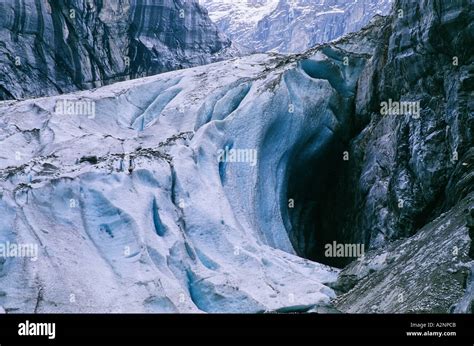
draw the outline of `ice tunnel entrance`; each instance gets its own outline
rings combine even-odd
[[[337,200],[337,198],[329,198],[334,186],[339,183],[347,164],[343,158],[346,146],[340,136],[335,135],[326,145],[314,152],[306,151],[301,151],[289,162],[287,188],[287,217],[285,221],[285,226],[294,249],[299,256],[321,263],[340,268],[344,267],[356,258],[349,256],[339,256],[334,253],[327,255],[327,245],[334,247],[334,242],[343,245],[351,243],[348,239],[344,239],[333,222],[335,218],[343,212],[338,204],[326,205],[329,201]]]
[[[345,236],[339,228],[341,224],[337,221],[344,212],[343,196],[338,197],[333,195],[337,185],[341,183],[349,164],[344,159],[349,139],[337,132],[330,135],[324,145],[314,150],[311,145],[307,145],[308,150],[297,150],[297,154],[289,161],[285,206],[287,210],[285,221],[285,226],[294,249],[299,256],[334,267],[341,268],[353,261],[358,255],[332,253],[328,254],[328,248],[336,247],[333,244],[341,245],[345,247],[352,245],[353,241]]]

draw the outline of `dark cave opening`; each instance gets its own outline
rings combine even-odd
[[[340,184],[349,163],[344,159],[346,144],[339,136],[334,136],[329,143],[315,153],[309,154],[303,152],[295,157],[290,168],[287,190],[288,202],[288,220],[286,225],[291,242],[297,254],[302,257],[324,264],[339,268],[343,268],[358,257],[365,246],[364,242],[355,242],[340,230],[342,222],[338,221],[344,216],[347,202],[342,200],[346,196],[334,196],[335,187]],[[339,251],[343,248],[343,252]]]
[[[350,149],[350,143],[364,127],[361,122],[368,121],[355,116],[355,90],[345,78],[347,71],[342,63],[343,57],[336,51],[328,49],[323,52],[332,59],[319,61],[309,59],[301,61],[301,68],[310,78],[326,80],[337,93],[328,100],[326,109],[306,109],[305,117],[318,119],[320,124],[305,142],[298,143],[288,164],[286,187],[286,203],[281,203],[282,215],[286,216],[285,226],[294,249],[299,256],[324,264],[340,268],[344,267],[363,254],[368,240],[365,234],[356,234],[350,227],[351,223],[356,221],[351,214],[357,204],[350,182],[357,165],[345,157]],[[365,59],[356,59],[352,61],[353,66],[360,66],[365,63]]]

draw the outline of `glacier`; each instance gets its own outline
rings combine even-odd
[[[296,193],[309,183],[308,165],[315,162],[324,164],[316,153],[330,149],[346,131],[358,78],[365,65],[367,54],[346,51],[340,44],[322,46],[300,55],[258,54],[208,65],[115,84],[92,90],[23,101],[5,101],[0,104],[0,242],[39,244],[38,258],[0,258],[0,304],[6,312],[216,312],[327,311],[336,293],[328,286],[336,280],[339,270],[298,256],[293,226],[301,207],[289,208],[290,193]],[[93,102],[96,116],[58,114],[54,112],[57,102]],[[219,151],[225,149],[254,150],[258,154],[256,164],[218,160]]]
[[[363,30],[297,55],[259,54],[106,86],[98,89],[39,99],[0,102],[0,244],[25,246],[37,252],[30,256],[9,255],[0,257],[0,312],[278,312],[411,313],[468,312],[472,310],[472,270],[474,221],[472,105],[473,67],[472,25],[473,8],[464,1],[427,1],[416,3],[406,0],[397,0],[392,15],[376,18]],[[332,242],[367,245],[368,252],[358,259],[322,257],[321,246]],[[389,100],[420,100],[420,116],[381,114],[381,104]]]

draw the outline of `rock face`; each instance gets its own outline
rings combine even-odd
[[[194,1],[175,0],[151,1],[122,0],[110,1],[84,1],[80,0],[60,1],[20,1],[0,1],[0,34],[2,41],[0,48],[0,99],[19,99],[58,94],[72,91],[97,87],[115,82],[187,67],[209,63],[231,55],[231,42],[222,35],[208,17],[206,11]]]
[[[348,161],[338,164],[339,177],[321,198],[326,201],[316,219],[320,221],[315,226],[321,236],[320,241],[335,240],[356,243],[363,242],[373,249],[382,246],[391,240],[410,236],[441,213],[448,210],[470,192],[473,186],[473,82],[474,72],[473,65],[474,49],[467,43],[473,40],[472,22],[474,6],[469,2],[452,2],[424,1],[414,6],[411,2],[399,1],[395,3],[397,11],[384,28],[384,35],[387,39],[370,60],[359,83],[355,108],[354,128],[356,135],[343,151],[347,151]],[[397,114],[395,107],[392,114],[382,115],[383,102],[410,102],[419,107],[419,113]],[[332,208],[337,204],[339,209]]]
[[[357,92],[355,119],[356,128],[362,129],[347,146],[348,161],[339,166],[340,177],[323,195],[327,204],[318,215],[328,216],[318,224],[322,242],[335,240],[351,243],[363,242],[373,250],[360,260],[349,265],[341,274],[337,287],[344,291],[355,287],[337,300],[337,307],[344,312],[471,312],[474,299],[472,280],[473,246],[472,216],[473,212],[474,164],[473,132],[474,126],[474,49],[470,43],[474,40],[474,5],[469,1],[421,1],[416,3],[400,0],[395,3],[396,11],[383,30],[388,39],[367,64]],[[416,102],[420,103],[420,113],[380,115],[381,103],[391,100]],[[342,265],[351,260],[347,259],[332,264]],[[339,209],[331,208],[337,202]]]
[[[286,0],[250,1],[204,0],[203,5],[208,9],[211,19],[216,22],[220,29],[228,35],[243,51],[252,52],[264,52],[273,51],[285,53],[294,53],[303,52],[317,44],[327,42],[338,38],[347,33],[357,31],[365,25],[377,14],[388,14],[393,0],[351,0],[298,0],[290,1]]]
[[[471,280],[473,259],[469,255],[472,241],[466,226],[466,213],[474,204],[474,194],[471,194],[446,213],[424,227],[411,238],[398,240],[389,244],[385,248],[372,251],[362,258],[352,263],[341,272],[336,288],[347,292],[336,299],[335,305],[341,311],[352,313],[443,313],[451,312],[472,313],[471,305],[474,300]]]

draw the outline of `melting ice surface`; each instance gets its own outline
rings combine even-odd
[[[336,280],[337,270],[296,256],[290,239],[293,226],[288,217],[288,178],[292,167],[309,162],[312,155],[325,148],[347,121],[357,78],[364,65],[363,58],[330,46],[307,55],[291,57],[272,54],[262,54],[121,83],[94,90],[55,97],[0,104],[0,242],[33,243],[41,245],[38,259],[12,258],[0,259],[0,307],[15,312],[253,312],[283,309],[287,311],[316,309],[329,304],[335,293],[326,285]],[[95,117],[54,114],[55,104],[66,99],[72,101],[94,101]],[[218,162],[218,152],[226,148],[256,150],[259,158],[254,166],[244,162]],[[343,64],[343,56],[349,55],[350,64]]]

